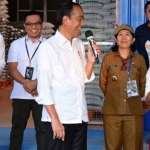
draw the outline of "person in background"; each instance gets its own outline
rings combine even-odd
[[[5,43],[2,35],[0,33],[0,75],[1,75],[3,70],[5,66]]]
[[[146,112],[150,109],[150,68],[149,68],[146,75],[146,80],[145,93],[145,101],[143,101],[143,105]]]
[[[32,110],[32,115],[35,127],[36,133],[37,150],[44,150],[45,146],[45,127],[43,123],[41,120],[42,110],[43,106],[38,104],[35,100],[35,96],[37,95],[37,76],[36,67],[37,53],[39,49],[40,44],[45,40],[41,35],[42,25],[42,18],[39,12],[32,10],[34,11],[29,11],[25,16],[24,22],[24,26],[27,33],[28,34],[24,37],[14,41],[11,45],[9,50],[8,57],[8,61],[7,59],[9,69],[9,73],[14,79],[14,86],[11,95],[13,111],[12,116],[12,126],[10,136],[10,141],[9,150],[21,150],[22,146],[24,131],[26,127],[28,119],[29,119],[30,113]]]
[[[142,56],[133,52],[136,50],[135,39],[134,33],[132,27],[128,25],[121,25],[114,29],[114,33],[116,40],[116,42],[112,49],[113,52],[106,54],[103,59],[100,71],[99,85],[101,89],[105,96],[104,103],[102,108],[103,116],[104,127],[105,143],[105,150],[122,150],[122,146],[124,150],[138,150],[141,145],[140,145],[142,134],[142,126],[143,122],[142,120],[144,112],[141,97],[145,96],[144,95],[146,78],[145,78],[147,70],[145,62],[143,56]]]
[[[71,2],[67,2],[59,7],[57,11],[57,17],[58,29],[56,32],[56,34],[41,44],[39,48],[39,52],[37,60],[38,69],[37,70],[38,74],[37,78],[38,82],[37,91],[38,89],[38,95],[35,100],[40,104],[44,105],[42,115],[42,121],[44,122],[46,130],[46,150],[87,150],[87,125],[88,119],[87,106],[84,89],[85,87],[85,82],[89,82],[94,79],[94,75],[92,71],[95,63],[95,60],[90,46],[88,47],[87,58],[88,58],[86,62],[85,55],[85,51],[83,43],[78,37],[80,35],[82,27],[84,26],[84,16],[83,11],[81,7],[78,3]],[[97,44],[92,46],[100,55],[100,50]]]
[[[146,63],[147,69],[149,68],[149,64],[150,50],[150,1],[148,1],[145,5],[144,9],[145,13],[145,17],[147,18],[147,22],[137,27],[135,31],[135,35],[137,46],[138,53],[142,55],[144,58]],[[149,52],[149,57],[148,55]]]

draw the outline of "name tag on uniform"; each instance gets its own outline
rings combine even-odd
[[[139,95],[137,85],[136,80],[129,80],[131,81],[127,81],[127,94],[128,98],[132,97],[137,96]]]
[[[112,68],[116,68],[118,66],[116,65],[111,65],[107,68],[111,69]]]

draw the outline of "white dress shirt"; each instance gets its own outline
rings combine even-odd
[[[29,65],[29,60],[25,44],[25,38],[26,40],[26,41],[29,53],[30,59],[38,46],[41,40],[41,42],[46,39],[41,36],[37,41],[33,43],[28,37],[28,36],[25,37],[21,38],[17,40],[13,41],[10,47],[8,55],[8,59],[7,62],[18,62],[18,64],[17,68],[19,72],[20,72],[23,77],[25,76],[26,67],[30,66]],[[23,85],[18,82],[14,80],[14,86],[10,97],[11,99],[15,98],[24,99],[36,99],[30,93],[26,92],[24,88],[23,89]],[[36,79],[37,78],[36,69],[37,65],[36,64],[37,55],[38,49],[34,56],[32,60],[31,61],[31,67],[33,67],[34,68],[32,80]]]
[[[5,66],[5,43],[2,35],[0,33],[0,74],[1,74]]]
[[[38,69],[37,77],[38,81],[38,97],[36,97],[36,101],[40,104],[46,105],[50,105],[54,104],[54,106],[60,119],[61,123],[80,123],[83,121],[88,122],[87,107],[84,90],[85,86],[85,82],[88,82],[94,79],[94,74],[92,73],[90,80],[87,79],[85,71],[86,62],[85,57],[85,51],[84,46],[81,40],[75,37],[72,41],[72,46],[70,41],[68,41],[63,35],[62,36],[58,30],[55,35],[44,42],[40,45],[37,59]],[[42,121],[52,121],[44,106],[42,114]]]
[[[146,75],[146,80],[145,93],[145,98],[147,95],[150,91],[150,68],[149,68]]]

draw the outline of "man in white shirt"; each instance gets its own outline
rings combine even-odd
[[[92,53],[90,46],[89,46],[87,54],[88,60],[86,63],[85,55],[85,51],[83,43],[80,39],[77,38],[81,31],[81,29],[84,25],[84,15],[81,6],[77,3],[72,2],[68,2],[59,7],[57,11],[57,17],[58,29],[55,35],[47,40],[41,44],[39,48],[39,52],[37,60],[38,70],[37,68],[38,76],[37,78],[38,82],[37,90],[38,88],[38,95],[35,100],[40,104],[44,105],[42,115],[42,121],[44,122],[46,129],[46,146],[45,150],[86,150],[87,148],[86,137],[87,139],[87,124],[88,120],[87,107],[84,90],[85,86],[85,82],[93,81],[94,75],[92,72],[94,66],[95,60]],[[96,49],[97,53],[100,54],[100,50],[96,43],[93,47]]]
[[[32,115],[35,127],[36,133],[37,150],[44,150],[45,144],[45,127],[43,123],[41,120],[42,110],[43,106],[38,104],[35,100],[35,95],[37,95],[37,78],[36,67],[37,67],[36,63],[37,55],[39,48],[40,45],[43,40],[46,40],[41,36],[42,24],[42,18],[39,12],[35,11],[29,11],[25,16],[25,20],[24,26],[27,33],[28,34],[24,37],[14,41],[11,45],[9,50],[7,63],[8,62],[9,71],[10,75],[14,78],[14,86],[11,95],[13,109],[12,120],[12,126],[10,136],[10,141],[9,150],[20,150],[22,149],[22,145],[24,130],[25,130],[30,113],[32,110]]]
[[[0,76],[5,66],[5,43],[2,35],[0,33]]]

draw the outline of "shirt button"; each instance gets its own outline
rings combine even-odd
[[[126,89],[123,90],[126,91]]]
[[[124,102],[126,102],[126,99],[124,99]]]

